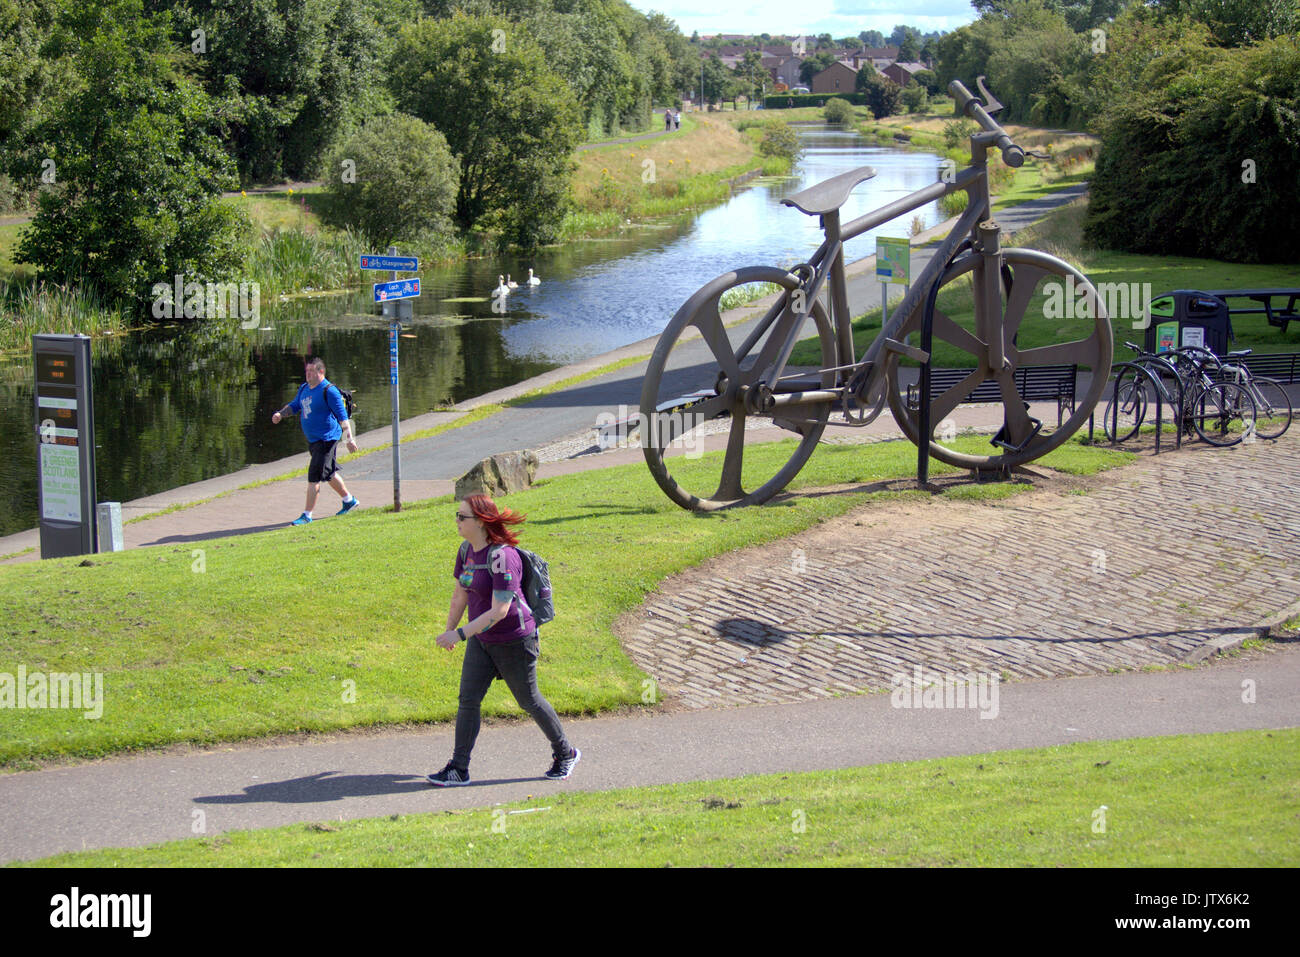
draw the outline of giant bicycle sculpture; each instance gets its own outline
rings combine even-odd
[[[1111,323],[1093,285],[1078,269],[1047,253],[1001,246],[999,225],[992,219],[987,166],[989,147],[997,148],[1008,166],[1021,167],[1026,155],[992,117],[1001,108],[978,78],[979,98],[955,80],[950,86],[958,113],[976,119],[981,129],[971,135],[971,165],[946,181],[936,183],[843,225],[839,211],[853,189],[876,174],[872,167],[857,168],[783,199],[783,203],[820,219],[826,239],[808,261],[792,269],[755,265],[729,272],[704,285],[681,306],[662,334],[647,369],[641,396],[641,421],[652,423],[642,447],[655,481],[673,501],[686,508],[704,510],[764,502],[783,489],[807,462],[834,410],[840,410],[847,425],[864,426],[875,420],[887,402],[903,433],[919,445],[924,435],[919,476],[924,482],[927,455],[960,468],[1002,470],[1034,460],[1064,443],[1090,416],[1105,387],[1114,350]],[[844,242],[961,189],[968,194],[967,208],[862,356],[855,358],[845,281]],[[1017,386],[1017,368],[1069,364],[1091,370],[1090,384],[1069,417],[1052,430],[1030,416]],[[933,435],[933,429],[986,380],[996,381],[1006,415],[988,455],[963,453]],[[1022,349],[1016,343],[1028,313],[1034,322],[1052,282],[1073,290],[1092,321],[1091,333],[1081,339]],[[685,481],[674,475],[667,447],[701,422],[730,416],[726,450],[719,463],[693,462]],[[749,419],[764,419],[799,436],[791,456],[772,475],[745,468],[745,428]],[[724,325],[722,299],[729,290],[759,282],[774,283],[783,290],[757,324]],[[935,338],[969,354],[973,372],[944,392],[931,396],[930,353]],[[969,277],[974,322],[964,327],[936,305],[940,291]],[[820,368],[814,373],[785,373],[796,343],[814,333],[821,350]],[[909,403],[899,381],[901,360],[920,363],[920,402]],[[919,347],[904,341],[911,333],[920,333]]]

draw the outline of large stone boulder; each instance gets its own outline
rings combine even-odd
[[[459,501],[472,494],[485,494],[494,497],[528,488],[534,480],[539,463],[537,455],[529,449],[497,454],[482,460],[455,482],[455,497]]]

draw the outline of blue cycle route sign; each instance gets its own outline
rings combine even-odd
[[[417,271],[419,267],[419,260],[415,257],[403,257],[366,254],[360,256],[360,268],[364,270],[411,271]]]
[[[402,299],[414,298],[420,296],[420,278],[416,278],[373,284],[374,302],[378,303]]]

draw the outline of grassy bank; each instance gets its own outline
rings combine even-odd
[[[1149,284],[1152,296],[1176,289],[1208,289],[1285,287],[1295,285],[1295,266],[1228,263],[1187,257],[1146,256],[1085,247],[1081,234],[1087,202],[1086,198],[1054,211],[1034,226],[1013,236],[1013,246],[1043,250],[1079,268],[1096,285],[1107,283],[1127,286]],[[1045,289],[1041,285],[1028,307],[1017,345],[1026,349],[1090,336],[1093,322],[1085,318],[1048,318]],[[1300,324],[1292,324],[1285,335],[1262,315],[1234,317],[1235,348],[1251,348],[1261,352],[1300,352]],[[974,330],[973,302],[969,277],[964,277],[941,290],[937,307],[966,329]],[[1145,333],[1141,321],[1131,314],[1112,318],[1117,362],[1132,355],[1122,344],[1127,339],[1141,344]],[[878,307],[853,320],[855,351],[859,355],[881,329],[881,313]],[[936,339],[933,362],[936,367],[963,368],[974,364],[968,353]],[[819,364],[821,354],[814,338],[799,343],[791,359],[795,364]]]
[[[756,145],[762,130],[742,131],[715,116],[683,114],[681,129],[653,139],[627,144],[615,144],[579,152],[573,179],[573,192],[576,208],[566,220],[562,235],[569,240],[620,227],[626,220],[664,216],[720,202],[730,196],[732,180],[754,170],[772,176],[789,171],[789,163],[758,155]]]
[[[0,568],[0,671],[105,673],[103,717],[88,721],[80,711],[53,709],[6,710],[0,765],[12,769],[55,757],[89,757],[186,741],[204,743],[287,732],[448,720],[455,714],[460,659],[433,646],[432,637],[442,630],[452,586],[450,571],[457,544],[451,500],[447,497],[393,514],[371,510],[334,521],[203,543],[158,547]],[[766,507],[706,515],[686,513],[667,501],[641,464],[557,478],[510,497],[509,505],[531,516],[523,541],[550,560],[558,617],[542,636],[548,661],[541,688],[559,711],[572,714],[640,704],[642,676],[623,654],[610,628],[617,616],[636,605],[665,578],[723,552],[788,536],[882,494],[861,489],[860,484],[915,474],[915,448],[908,442],[865,447],[820,448],[791,488],[855,485],[837,494],[792,498]],[[1069,445],[1041,461],[1047,467],[1088,471],[1130,462],[1129,454]],[[757,445],[746,452],[746,476],[771,476],[790,454],[790,443]],[[487,714],[518,714],[509,693],[498,685],[484,702]],[[592,542],[618,551],[618,563],[592,561]],[[716,467],[707,456],[680,469],[686,483],[695,469]],[[970,449],[987,448],[986,439],[969,437]]]
[[[437,866],[512,867],[812,866],[999,867],[1293,867],[1300,863],[1300,822],[1293,803],[1300,774],[1300,732],[1292,729],[1093,742],[821,772],[756,776],[592,793],[563,792],[490,808],[231,832],[148,847],[63,854],[27,865],[85,867]]]

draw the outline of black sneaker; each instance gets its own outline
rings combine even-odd
[[[441,787],[450,786],[460,786],[470,784],[470,778],[467,771],[460,769],[449,763],[439,772],[427,775],[426,780],[432,785]]]
[[[550,769],[545,773],[545,777],[558,780],[568,778],[581,757],[580,749],[572,748],[570,757],[564,758],[555,757]]]

